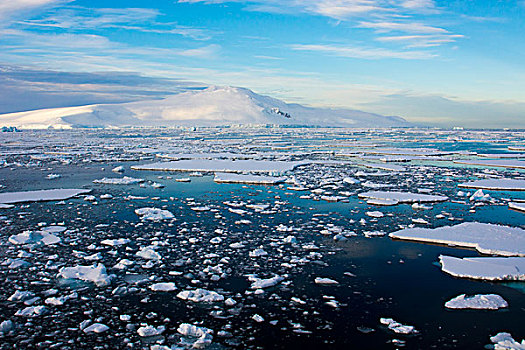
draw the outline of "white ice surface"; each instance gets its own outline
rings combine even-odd
[[[521,191],[525,191],[525,180],[513,179],[483,179],[474,181],[460,184],[459,183],[458,187],[465,188],[470,188],[490,190],[506,190]]]
[[[136,178],[125,176],[121,178],[105,178],[93,180],[93,183],[102,184],[123,185],[129,185],[136,184],[144,182],[144,179]]]
[[[111,277],[107,274],[105,266],[103,264],[99,264],[96,266],[86,266],[64,267],[59,270],[59,277],[70,279],[78,279],[95,283],[96,285],[101,287],[109,285],[111,282]]]
[[[17,203],[28,202],[47,201],[64,200],[81,194],[85,194],[90,192],[92,190],[80,189],[52,189],[48,190],[27,191],[17,192],[12,192],[0,193],[0,203],[4,204]]]
[[[454,163],[470,165],[478,166],[491,167],[517,168],[525,169],[525,161],[521,160],[500,159],[492,160],[488,159],[486,160],[458,160],[454,161]]]
[[[453,276],[458,277],[485,280],[525,280],[525,258],[521,257],[488,257],[460,258],[441,255],[439,258],[443,271]]]
[[[263,176],[257,175],[246,175],[227,173],[216,173],[214,179],[214,181],[218,183],[235,183],[254,184],[258,184],[269,185],[281,183],[285,181],[286,179],[282,177]]]
[[[135,213],[139,216],[140,216],[142,220],[158,221],[171,219],[175,217],[174,216],[170,211],[157,208],[146,207],[144,208],[140,208],[135,210]]]
[[[177,294],[177,297],[184,300],[189,300],[198,303],[204,302],[205,303],[221,302],[225,300],[224,296],[216,292],[199,288],[194,290],[188,290],[182,291]]]
[[[389,237],[398,239],[454,245],[474,248],[480,252],[486,254],[493,254],[505,256],[525,256],[525,230],[517,227],[512,227],[490,224],[474,222],[470,222],[452,226],[446,226],[434,229],[426,228],[410,228],[390,233]]]
[[[383,201],[387,201],[387,204],[397,201],[397,203],[412,203],[417,202],[421,203],[428,202],[439,202],[448,200],[448,197],[444,196],[436,195],[431,195],[415,193],[406,192],[388,191],[370,191],[368,192],[360,193],[358,196],[359,198],[377,200]],[[377,203],[382,203],[380,202],[374,202]]]
[[[464,293],[444,303],[446,308],[455,309],[485,309],[496,310],[500,308],[504,308],[508,307],[508,303],[499,295],[495,294],[480,294],[472,296],[466,296]]]

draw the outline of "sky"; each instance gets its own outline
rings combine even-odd
[[[110,103],[162,97],[188,89],[201,88],[209,84],[240,86],[287,101],[312,106],[356,109],[387,115],[396,115],[419,124],[444,127],[458,126],[482,128],[525,128],[525,0],[465,0],[461,1],[413,0],[188,0],[125,1],[76,0],[0,0],[0,113],[38,108],[95,103]]]

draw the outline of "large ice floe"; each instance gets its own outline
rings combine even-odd
[[[103,264],[99,264],[95,266],[86,266],[64,267],[59,270],[58,276],[65,279],[77,279],[92,282],[96,285],[100,287],[106,286],[111,283],[111,277],[107,274],[105,266]]]
[[[190,160],[184,160],[169,162],[161,162],[150,164],[132,166],[131,168],[135,170],[172,171],[193,172],[220,172],[227,173],[232,172],[234,173],[251,172],[279,174],[292,170],[301,165],[309,164],[304,161],[288,161],[290,162],[280,161],[250,160],[235,160],[201,159],[192,159]]]
[[[407,192],[387,191],[370,191],[368,192],[360,193],[358,196],[359,198],[366,199],[368,204],[387,205],[393,205],[403,203],[417,203],[438,202],[442,202],[448,200],[448,197],[439,195],[433,195],[414,193]]]
[[[484,280],[492,281],[505,280],[525,280],[525,257],[472,257],[460,258],[442,255],[439,258],[443,271],[453,276],[457,277]]]
[[[0,203],[3,204],[20,203],[27,202],[50,201],[63,200],[71,198],[81,194],[85,194],[91,192],[91,190],[83,189],[50,189],[48,190],[27,191],[17,192],[10,192],[0,193]]]
[[[495,190],[518,191],[525,191],[525,180],[513,179],[483,179],[465,183],[458,184],[458,187],[465,188],[470,188],[490,190]]]
[[[434,229],[424,228],[410,228],[390,233],[389,237],[398,239],[454,245],[473,248],[484,254],[493,254],[505,256],[525,256],[525,231],[521,228],[474,222],[470,222],[452,226],[446,226]]]
[[[125,176],[121,178],[109,178],[103,177],[105,178],[93,180],[93,183],[100,184],[122,185],[131,185],[141,183],[145,181],[144,179],[136,178]]]
[[[445,303],[445,307],[451,309],[484,309],[495,310],[508,307],[508,303],[499,295],[495,294],[480,294],[472,296],[467,296],[466,294],[462,294],[450,300]]]
[[[247,175],[227,173],[216,173],[214,179],[214,181],[218,183],[231,183],[252,184],[271,185],[281,183],[287,180],[283,177],[264,176],[258,175]]]
[[[515,210],[523,212],[525,212],[525,203],[521,202],[520,203],[516,202],[513,202],[509,203],[509,208]]]
[[[497,167],[510,168],[525,169],[525,161],[521,160],[507,159],[500,159],[492,160],[489,159],[485,160],[458,160],[454,161],[455,163],[469,165],[485,167]]]

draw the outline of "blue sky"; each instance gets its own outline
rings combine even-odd
[[[0,0],[0,62],[3,79],[11,91],[9,108],[24,110],[24,91],[40,92],[51,89],[66,105],[85,90],[91,97],[90,102],[117,102],[114,80],[103,80],[116,74],[137,75],[152,79],[146,84],[142,78],[121,81],[122,88],[135,90],[121,100],[144,98],[156,92],[176,91],[179,79],[208,84],[241,86],[291,102],[317,106],[347,107],[389,115],[400,115],[411,121],[440,126],[495,127],[525,127],[525,1],[468,0],[460,1],[407,0],[205,0],[135,1]],[[96,75],[96,82],[64,81],[60,76],[79,73]],[[56,79],[39,80],[43,72],[55,72]],[[142,93],[161,82],[171,82],[163,88]],[[24,79],[14,77],[13,71],[23,71]]]

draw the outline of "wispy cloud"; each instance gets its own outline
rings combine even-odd
[[[404,59],[428,59],[436,56],[433,54],[421,51],[396,51],[379,48],[371,48],[353,47],[329,45],[307,44],[296,44],[291,46],[292,50],[305,51],[314,51],[336,56],[352,58],[371,59],[383,59],[387,58]]]
[[[33,10],[42,7],[60,4],[65,3],[72,0],[2,0],[0,3],[0,19],[4,20],[9,18],[9,17],[21,12],[25,12]]]
[[[172,22],[161,22],[158,19],[161,14],[157,9],[145,8],[112,8],[90,9],[79,7],[70,7],[68,8],[60,9],[46,15],[42,18],[34,19],[29,19],[17,22],[20,25],[28,27],[37,27],[58,28],[66,30],[96,30],[112,28],[149,33],[164,34],[171,34],[184,36],[197,40],[209,40],[214,35],[211,31],[200,28],[185,26]]]
[[[456,41],[456,39],[463,38],[463,35],[455,34],[446,34],[442,35],[412,35],[390,36],[378,37],[375,41],[385,42],[404,43],[407,48],[417,48],[432,47],[439,46],[446,43],[451,43]]]

